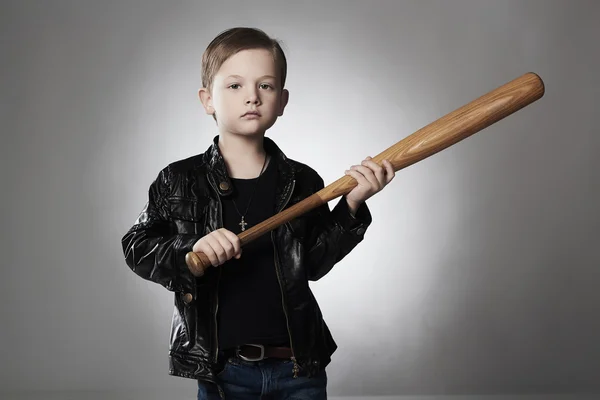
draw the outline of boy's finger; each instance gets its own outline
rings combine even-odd
[[[377,186],[381,185],[382,182],[385,181],[385,169],[376,163],[372,161],[363,161],[363,165],[360,166],[363,173],[371,183]]]
[[[231,231],[226,230],[224,233],[229,242],[233,245],[234,248],[233,253],[238,259],[240,254],[241,256],[241,242],[239,238],[236,234]]]
[[[349,174],[354,177],[359,183],[363,185],[370,186],[378,181],[375,176],[371,170],[364,166],[352,166],[350,170],[346,171],[351,173]]]
[[[230,246],[228,246],[229,242],[226,238],[225,230],[217,230],[214,235],[210,235],[207,238],[217,257],[219,261],[219,265],[224,263],[230,258],[226,249]]]
[[[348,175],[352,176],[357,182],[365,184],[364,183],[365,177],[359,172],[355,170],[350,169],[345,171],[345,174]]]
[[[229,240],[226,234],[224,234],[224,235],[218,238],[219,243],[221,246],[223,250],[223,255],[226,259],[222,262],[224,262],[233,257],[235,253],[235,247],[233,243]]]
[[[355,167],[358,171],[362,173],[362,174],[369,182],[376,183],[377,181],[377,177],[374,170],[373,169],[363,165],[360,165]],[[372,161],[369,162],[372,163]]]
[[[202,251],[209,259],[211,263],[212,266],[214,267],[218,266],[219,262],[216,254],[212,248],[213,247],[208,246],[207,248]]]
[[[372,170],[375,172],[381,172],[385,174],[385,166],[380,165],[373,161],[369,160],[366,160],[362,162],[362,165],[367,166],[369,166],[371,170]]]

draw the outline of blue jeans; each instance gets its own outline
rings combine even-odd
[[[226,362],[223,370],[217,374],[219,384],[224,391],[225,399],[254,400],[326,400],[327,376],[325,370],[310,378],[305,376],[300,372],[297,378],[293,377],[293,364],[292,360],[266,359],[255,362],[244,361],[236,357],[229,357]],[[198,400],[222,400],[216,385],[198,381]]]

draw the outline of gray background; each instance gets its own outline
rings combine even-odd
[[[290,106],[269,134],[289,156],[314,166],[329,184],[366,156],[376,154],[430,122],[494,88],[531,70],[546,81],[545,98],[437,155],[397,173],[394,183],[368,201],[375,219],[363,243],[313,288],[340,348],[328,370],[330,396],[401,396],[467,394],[511,394],[600,392],[600,230],[599,139],[596,117],[600,92],[600,2],[590,1],[293,1],[58,1],[1,1],[1,68],[2,191],[0,387],[5,397],[58,398],[195,398],[195,381],[167,376],[168,337],[173,304],[171,293],[134,275],[125,265],[119,241],[145,203],[149,184],[166,163],[204,151],[217,131],[212,119],[204,114],[195,94],[200,86],[200,59],[205,46],[222,30],[235,26],[255,26],[282,40],[288,57]]]

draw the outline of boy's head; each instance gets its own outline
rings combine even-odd
[[[268,129],[283,112],[288,99],[288,91],[284,89],[287,72],[287,62],[283,51],[277,40],[271,38],[259,29],[249,28],[233,28],[221,33],[209,44],[202,57],[202,87],[199,91],[199,96],[207,114],[212,115],[221,130],[237,133],[251,133]],[[261,114],[256,116],[243,115],[250,110]]]

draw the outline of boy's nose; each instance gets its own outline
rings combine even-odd
[[[259,97],[256,88],[248,88],[248,90],[246,93],[246,104],[258,104],[259,102]]]

